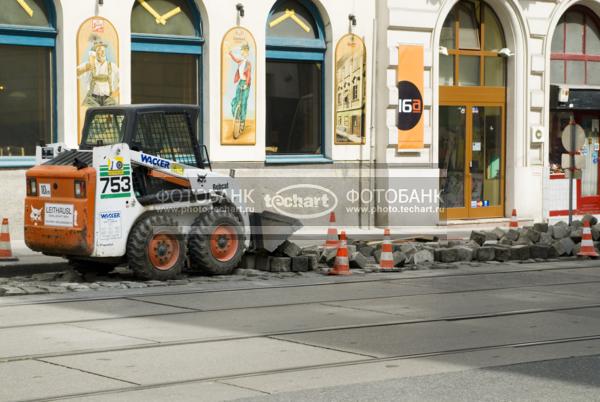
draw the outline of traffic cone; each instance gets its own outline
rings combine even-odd
[[[578,256],[599,257],[599,256],[595,249],[592,236],[591,231],[589,220],[585,220],[584,222],[582,239],[581,244],[580,253],[579,251]]]
[[[337,229],[335,225],[336,221],[335,212],[331,212],[330,215],[330,220],[329,218],[330,223],[327,234],[327,238],[325,244],[325,249],[338,249],[339,243]]]
[[[2,225],[0,232],[0,261],[15,261],[19,258],[14,257],[12,253],[10,239],[9,227],[8,218],[3,218]]]
[[[513,209],[511,219],[509,224],[509,228],[514,229],[518,229],[519,226],[517,218],[517,213],[516,209]]]
[[[338,246],[334,267],[329,271],[328,275],[351,275],[351,272],[349,268],[349,263],[346,234],[343,230],[340,235],[339,248]]]
[[[390,270],[394,269],[393,249],[392,247],[389,228],[384,229],[384,240],[382,246],[380,260],[380,270]]]

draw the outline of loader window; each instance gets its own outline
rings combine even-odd
[[[124,124],[125,117],[122,113],[110,112],[101,112],[93,114],[95,115],[91,118],[83,139],[83,144],[91,146],[102,145],[110,145],[120,142],[123,136]]]
[[[192,141],[193,132],[189,116],[185,113],[161,113],[148,113],[140,114],[138,118],[138,122],[134,138],[134,144],[140,148],[143,152],[191,166],[198,166],[197,160]]]

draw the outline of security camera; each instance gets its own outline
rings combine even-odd
[[[446,47],[442,46],[440,46],[439,49],[439,54],[446,56],[448,56],[449,55],[448,50]]]
[[[503,48],[497,52],[500,57],[508,58],[514,56],[514,54],[510,49],[506,48]]]

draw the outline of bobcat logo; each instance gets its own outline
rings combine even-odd
[[[33,207],[31,207],[30,219],[34,222],[35,226],[36,225],[39,223],[37,222],[41,222],[42,210],[42,208],[37,209]]]

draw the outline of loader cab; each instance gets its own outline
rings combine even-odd
[[[91,108],[87,110],[80,146],[80,150],[90,150],[94,147],[122,143],[127,143],[131,149],[201,169],[210,168],[210,160],[206,147],[199,144],[197,127],[199,112],[199,107],[191,105],[160,105],[127,105],[123,106]]]
[[[131,150],[141,152],[149,156],[176,162],[182,165],[212,170],[206,147],[199,145],[196,128],[198,125],[199,107],[190,105],[128,105],[124,106],[91,108],[87,111],[83,132],[80,150],[90,150],[95,147],[126,142]],[[144,206],[162,202],[160,195],[167,191],[186,189],[190,185],[186,182],[168,177],[141,165],[134,165],[132,170],[133,188],[138,201]]]

